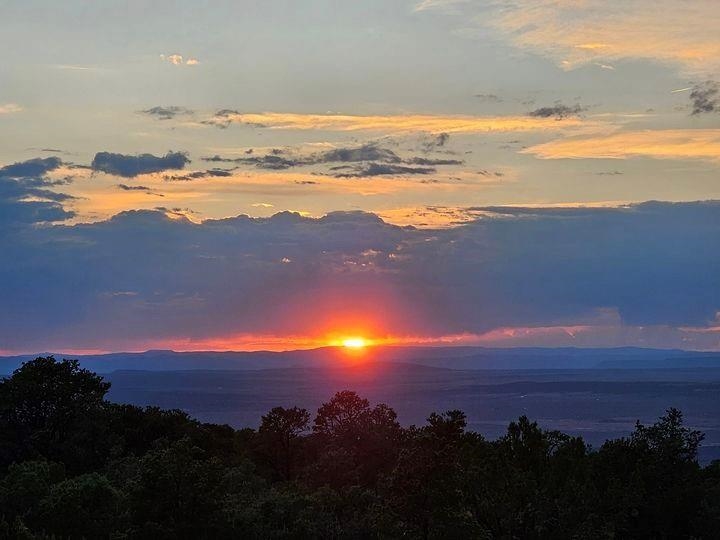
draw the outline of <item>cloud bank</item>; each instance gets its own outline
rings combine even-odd
[[[433,336],[494,332],[516,328],[581,327],[602,323],[610,312],[621,325],[660,328],[713,328],[720,305],[720,203],[647,203],[616,208],[473,208],[477,219],[450,229],[423,230],[387,224],[371,213],[341,212],[314,219],[286,212],[267,218],[240,217],[195,223],[161,211],[126,211],[105,222],[67,226],[34,227],[35,218],[26,219],[21,234],[0,235],[0,248],[6,257],[0,272],[0,350],[72,347],[127,349],[139,343],[201,342],[216,339],[232,345],[233,335],[321,335],[333,331],[363,331],[374,335]],[[17,209],[22,205],[17,194],[3,190],[1,203]],[[52,220],[63,218],[58,204],[48,200],[44,209]],[[699,333],[705,346],[720,346],[716,333]],[[662,344],[663,331],[650,344]]]

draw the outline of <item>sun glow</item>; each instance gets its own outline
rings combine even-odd
[[[349,338],[343,339],[342,343],[343,347],[350,349],[361,349],[365,348],[368,344],[364,338],[360,337],[353,337]]]

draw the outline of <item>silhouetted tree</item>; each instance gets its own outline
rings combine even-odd
[[[262,453],[269,458],[273,467],[283,480],[288,480],[292,477],[298,450],[300,435],[308,429],[310,415],[307,410],[296,407],[286,409],[282,407],[275,407],[267,414],[263,416],[258,432],[258,439]]]
[[[510,423],[506,434],[493,442],[469,430],[463,412],[432,413],[424,426],[401,428],[394,410],[385,404],[373,405],[352,391],[339,392],[320,407],[308,434],[309,414],[305,409],[276,407],[264,415],[258,431],[197,422],[182,411],[111,404],[103,399],[110,385],[72,361],[57,362],[50,356],[26,363],[0,385],[0,539],[78,539],[101,538],[195,539],[482,538],[521,539],[570,538],[717,538],[720,530],[720,461],[701,468],[696,459],[704,435],[683,425],[682,413],[672,408],[652,426],[638,425],[629,437],[608,441],[594,452],[579,438],[544,429],[524,416]]]
[[[3,379],[0,383],[0,450],[4,463],[25,459],[43,457],[62,462],[74,469],[97,465],[106,452],[103,421],[99,418],[105,407],[104,397],[110,387],[100,376],[80,367],[77,360],[65,360],[58,362],[52,357],[39,357],[14,371],[12,377]]]

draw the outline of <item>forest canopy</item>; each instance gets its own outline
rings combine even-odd
[[[276,407],[263,416],[258,430],[197,422],[182,411],[111,403],[105,398],[110,386],[102,377],[81,367],[78,361],[41,357],[24,364],[0,385],[0,538],[194,538],[716,538],[720,529],[720,461],[701,468],[696,455],[704,435],[683,425],[682,412],[671,408],[653,426],[638,424],[628,437],[608,441],[593,450],[581,438],[543,429],[525,416],[509,424],[505,435],[493,441],[467,429],[465,413],[455,410],[430,414],[425,425],[402,427],[390,405],[372,403],[348,389],[336,393],[313,414],[305,409]]]

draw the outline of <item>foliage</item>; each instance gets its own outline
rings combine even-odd
[[[72,360],[59,362],[48,356],[25,364],[0,385],[0,538],[222,539],[227,538],[289,539],[332,538],[716,538],[720,533],[720,461],[701,468],[696,453],[704,435],[683,425],[682,413],[672,408],[652,426],[638,424],[630,437],[607,441],[600,449],[590,450],[582,439],[543,429],[525,416],[510,424],[504,436],[492,442],[468,430],[465,416],[460,410],[430,415],[425,426],[401,428],[394,411],[385,404],[374,405],[351,391],[341,391],[320,407],[313,421],[306,409],[276,407],[263,416],[258,431],[196,422],[182,411],[108,403],[104,397],[110,385]]]

